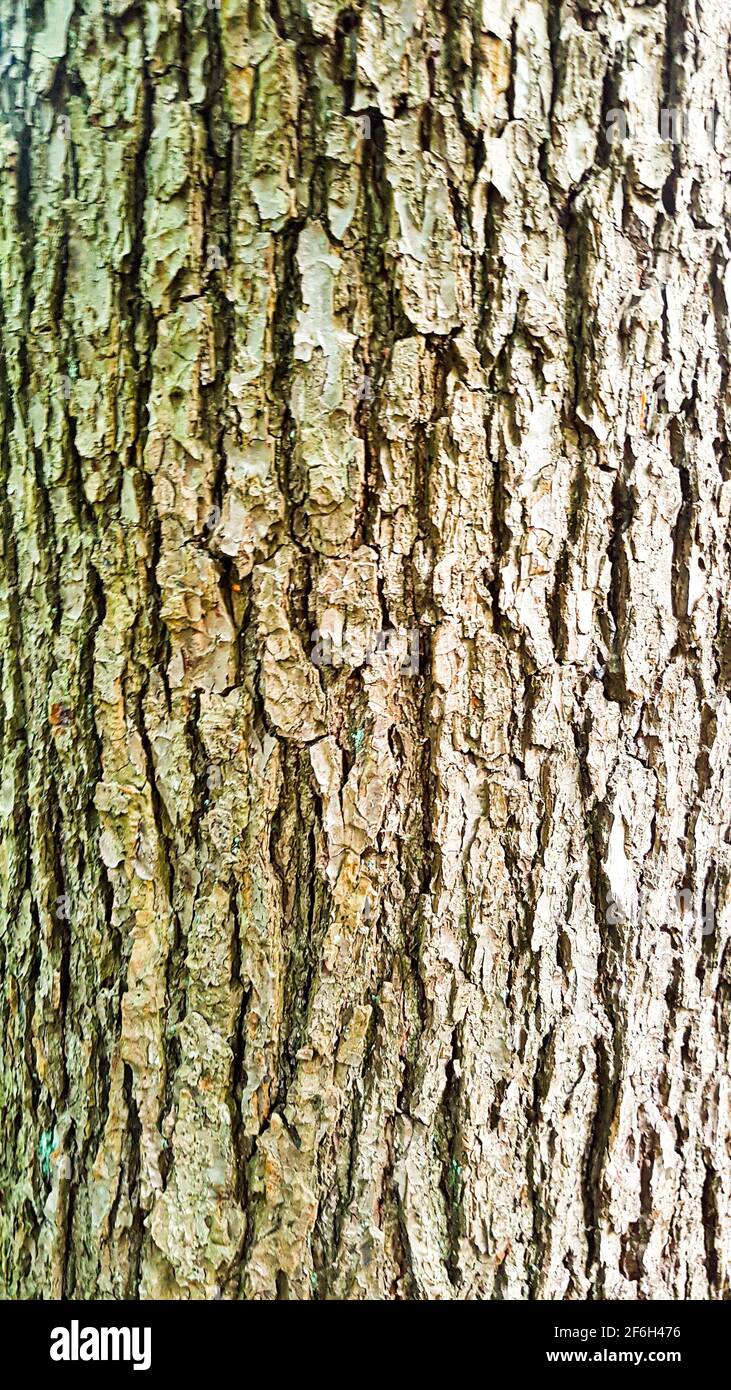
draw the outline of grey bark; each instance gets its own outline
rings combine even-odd
[[[0,0],[0,647],[0,1104],[3,1131],[0,1281],[5,1297],[329,1299],[727,1298],[731,1293],[729,1110],[730,912],[729,335],[730,11],[720,0],[485,0],[485,4],[252,0]]]

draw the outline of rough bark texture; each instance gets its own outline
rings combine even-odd
[[[1,910],[2,1287],[6,1296],[445,1299],[731,1297],[731,1156],[729,1151],[731,623],[728,610],[731,11],[725,0],[445,0],[268,0],[0,0]],[[660,111],[690,116],[690,130],[659,130]]]

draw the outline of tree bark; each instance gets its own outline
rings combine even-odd
[[[0,0],[0,456],[2,475],[0,746],[2,1226],[0,1280],[6,1297],[328,1299],[731,1298],[731,1157],[729,1148],[731,627],[729,611],[730,8],[720,0],[485,0],[485,4],[330,0]]]

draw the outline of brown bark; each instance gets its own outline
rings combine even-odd
[[[486,0],[485,4],[234,0],[0,0],[0,467],[2,475],[0,742],[0,1102],[3,1126],[0,1279],[5,1296],[402,1299],[730,1297],[729,952],[730,691],[728,330],[731,11],[719,0]]]

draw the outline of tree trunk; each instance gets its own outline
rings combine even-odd
[[[2,1282],[5,1297],[326,1299],[731,1298],[731,1161],[729,1145],[731,702],[729,395],[731,11],[721,0],[487,0],[480,5],[320,0],[0,0],[0,454],[3,482],[0,586]]]

